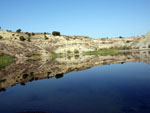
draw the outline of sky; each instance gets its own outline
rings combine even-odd
[[[143,35],[150,31],[150,0],[0,0],[0,25],[2,29],[15,31],[19,28],[26,32],[47,32],[51,33],[53,31],[60,31],[64,35],[78,35],[89,36],[94,38],[115,37],[121,36],[126,37]]]

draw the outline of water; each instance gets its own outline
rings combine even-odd
[[[150,113],[150,64],[145,63],[149,61],[149,55],[146,56],[142,54],[123,56],[116,57],[118,56],[96,56],[96,58],[92,56],[82,59],[80,58],[75,60],[73,59],[69,60],[65,59],[57,59],[57,61],[50,62],[42,65],[38,62],[28,62],[24,64],[15,64],[8,67],[1,71],[1,77],[3,73],[7,74],[0,79],[2,80],[6,79],[0,83],[1,87],[3,90],[0,94],[0,113],[18,113],[22,112],[25,113],[29,112],[38,113],[42,112],[43,113]],[[14,72],[13,66],[16,70]],[[27,76],[24,75],[26,72]]]

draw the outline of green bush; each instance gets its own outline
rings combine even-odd
[[[69,54],[72,52],[69,50],[66,52]]]
[[[80,52],[76,49],[75,48],[74,53],[78,53]]]
[[[53,31],[52,34],[54,36],[60,36],[60,32],[56,31]]]
[[[128,40],[125,42],[129,43],[132,42]]]
[[[25,40],[24,36],[20,36],[19,38],[21,41],[25,41],[26,39]]]
[[[123,38],[121,35],[119,38]]]
[[[5,30],[8,32],[13,32],[10,30]]]
[[[30,42],[31,42],[31,37],[27,37],[27,41]]]
[[[24,74],[23,77],[23,79],[26,79],[29,75],[28,74]]]
[[[4,37],[0,36],[0,40],[1,39]]]
[[[63,78],[64,75],[62,74],[64,73],[55,75],[55,78],[58,79]]]
[[[34,36],[36,34],[32,32],[32,36]]]
[[[25,34],[28,34],[28,32],[25,32]]]
[[[32,34],[28,32],[24,33],[28,35],[29,38],[31,35]]]
[[[21,29],[17,29],[16,32],[19,33],[21,32]]]
[[[150,48],[150,45],[147,47]]]
[[[47,38],[49,37],[45,36],[45,40],[49,39]]]
[[[6,80],[7,79],[2,79],[1,81],[0,79],[0,83],[4,83]]]

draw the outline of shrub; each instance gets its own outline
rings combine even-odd
[[[7,90],[5,88],[1,88],[0,91],[1,92],[3,92]]]
[[[72,52],[69,50],[66,52],[69,54]]]
[[[47,38],[49,37],[45,36],[45,40],[49,39]]]
[[[4,37],[0,36],[0,40],[1,39]]]
[[[76,60],[77,59],[79,58],[79,55],[76,55],[74,56]]]
[[[27,41],[30,42],[31,42],[31,37],[27,37]]]
[[[47,72],[48,77],[51,73],[52,72]]]
[[[15,34],[12,34],[12,36],[15,36]]]
[[[48,33],[44,32],[44,36],[45,35]]]
[[[0,79],[0,83],[4,83],[6,80],[7,79],[2,79],[1,81]]]
[[[31,35],[32,34],[28,32],[24,33],[28,35],[29,38]]]
[[[125,42],[129,43],[132,41],[128,40]]]
[[[5,30],[8,32],[13,32],[10,30]]]
[[[58,79],[63,78],[63,74],[64,73],[55,75],[55,78]]]
[[[24,36],[20,36],[19,38],[21,41],[25,41],[26,39],[25,40]]]
[[[21,29],[17,29],[16,32],[19,33],[21,32]]]
[[[75,48],[74,53],[78,53],[80,52],[76,49]]]
[[[36,33],[32,33],[32,36],[36,35],[34,34]]]
[[[19,84],[23,86],[27,85],[23,82],[21,83]]]
[[[121,35],[119,38],[123,38]]]
[[[150,48],[150,45],[147,47]]]
[[[23,77],[23,79],[26,79],[29,75],[28,74],[24,74]]]
[[[33,76],[34,74],[34,72],[30,72],[30,76]]]
[[[54,36],[60,36],[60,32],[56,31],[53,31],[52,34]]]

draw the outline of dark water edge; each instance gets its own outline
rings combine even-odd
[[[6,91],[0,93],[0,113],[11,113],[28,112],[32,112],[59,113],[149,113],[150,111],[150,65],[145,63],[125,63],[123,64],[115,64],[100,66],[96,66],[90,69],[76,72],[72,72],[64,75],[63,77],[59,79],[53,78],[35,81],[26,83],[26,86],[21,85],[17,85],[13,87],[8,87]]]

